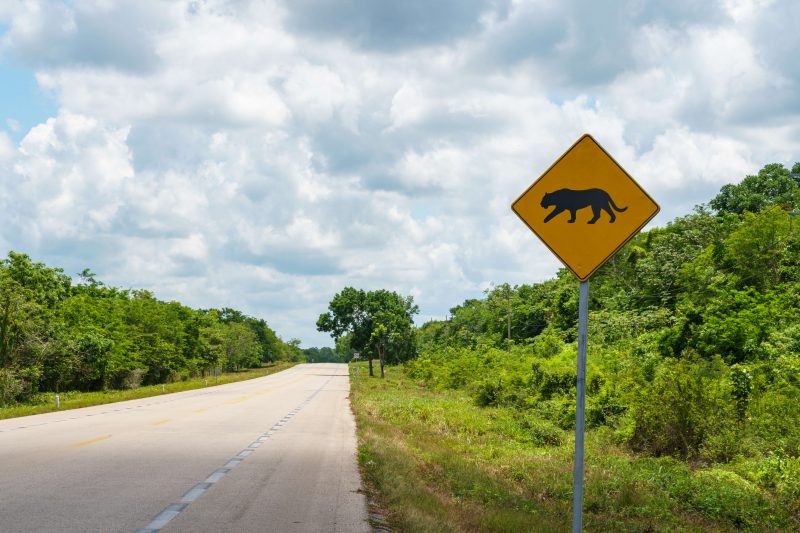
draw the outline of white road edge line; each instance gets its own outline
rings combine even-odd
[[[279,422],[272,426],[270,430],[264,433],[254,442],[257,446],[250,445],[236,456],[230,459],[223,467],[216,470],[206,478],[204,482],[195,485],[182,495],[179,503],[171,503],[155,516],[146,527],[136,529],[133,533],[153,533],[158,532],[192,503],[235,467],[245,460],[247,456],[253,454],[256,450],[248,448],[258,447],[276,432],[283,427],[286,415]],[[317,389],[290,413],[295,414],[303,408],[335,377],[341,376],[331,376]],[[348,377],[345,373],[342,376]]]

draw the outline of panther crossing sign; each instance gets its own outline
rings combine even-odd
[[[576,386],[576,426],[572,532],[582,532],[585,414],[586,390],[586,359],[588,339],[588,322],[589,278],[649,221],[659,212],[659,206],[590,135],[585,134],[512,204],[512,209],[580,281],[578,313],[578,352]]]
[[[580,281],[585,281],[592,275],[659,212],[659,206],[611,156],[589,134],[585,134],[530,186],[512,205],[512,209]]]

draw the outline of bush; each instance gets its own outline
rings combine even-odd
[[[112,383],[114,387],[123,390],[132,389],[136,389],[140,387],[143,381],[146,371],[140,368],[134,368],[129,370],[121,370],[117,372],[114,380]]]
[[[671,455],[687,458],[697,456],[710,435],[717,433],[725,426],[734,427],[737,420],[734,404],[731,400],[728,381],[724,377],[724,365],[719,362],[708,362],[665,361],[658,370],[652,383],[643,386],[632,410],[635,425],[629,443],[634,450],[658,456]]]
[[[537,392],[540,399],[544,400],[548,400],[556,396],[570,392],[575,389],[577,377],[576,370],[573,366],[566,367],[562,366],[554,367],[553,366],[547,367],[538,362],[534,362],[531,367],[532,372],[530,380],[533,388]]]
[[[557,334],[550,330],[545,330],[533,340],[532,345],[533,350],[536,356],[543,358],[551,358],[559,354],[564,349],[564,343]]]
[[[0,406],[5,406],[16,403],[23,394],[24,390],[24,383],[16,374],[12,369],[0,368]]]
[[[558,446],[563,444],[563,431],[551,422],[529,415],[521,421],[520,426],[524,431],[525,435],[529,438],[531,443],[540,446]]]
[[[496,406],[500,404],[500,399],[502,395],[502,384],[500,380],[496,378],[488,378],[480,382],[475,388],[474,398],[477,405],[485,407],[488,406]]]
[[[800,450],[800,408],[800,389],[787,386],[779,390],[771,390],[764,393],[751,402],[749,409],[751,432],[760,440],[765,451],[778,451],[791,455],[797,455]]]
[[[691,492],[688,496],[688,500],[695,509],[712,518],[728,520],[736,526],[750,528],[756,525],[765,525],[773,521],[768,515],[770,508],[769,504],[754,485],[733,472],[717,469],[708,469],[696,473],[693,480]]]

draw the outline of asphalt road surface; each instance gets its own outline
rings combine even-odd
[[[215,387],[80,409],[0,421],[0,532],[131,532],[135,531],[200,532],[368,532],[367,511],[356,463],[355,425],[348,403],[349,384],[347,364],[304,364],[267,377]]]

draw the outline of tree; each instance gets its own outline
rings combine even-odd
[[[317,330],[330,333],[336,341],[345,336],[349,336],[349,345],[354,350],[366,353],[369,358],[370,376],[374,375],[372,364],[373,355],[377,354],[380,360],[382,378],[388,354],[392,361],[401,361],[414,355],[415,349],[413,330],[413,315],[419,312],[411,296],[404,297],[392,291],[380,290],[367,292],[347,286],[331,300],[328,312],[321,314],[317,322]]]
[[[243,368],[257,367],[260,363],[260,348],[256,334],[244,324],[240,323],[234,323],[227,326],[224,331],[224,337],[223,348],[226,358],[227,368],[237,371]]]
[[[6,367],[15,363],[20,352],[24,350],[26,339],[32,335],[32,329],[38,329],[35,320],[41,313],[40,307],[34,303],[34,292],[23,286],[9,275],[7,271],[0,269],[0,367]]]
[[[0,268],[7,272],[9,276],[20,285],[31,291],[36,302],[51,309],[69,295],[71,284],[70,278],[63,274],[63,270],[59,268],[50,268],[42,263],[34,263],[28,255],[9,251],[8,258],[0,262]]]
[[[789,170],[779,163],[767,164],[755,175],[748,175],[738,184],[729,184],[722,187],[719,194],[709,203],[718,213],[729,212],[740,214],[747,212],[756,212],[768,206],[779,205],[789,207],[794,195],[798,192],[798,180],[790,176]],[[792,172],[800,172],[800,164],[795,164]]]

